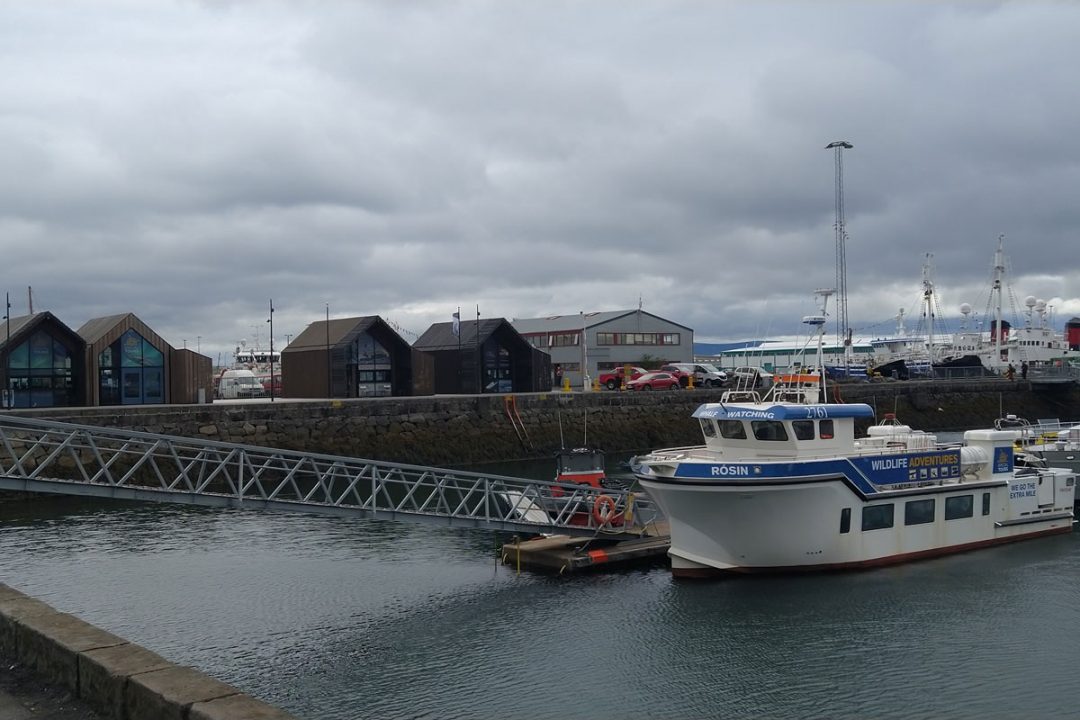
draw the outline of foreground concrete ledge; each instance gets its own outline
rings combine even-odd
[[[54,609],[42,602],[17,593],[0,597],[0,652],[13,657],[17,657],[16,636],[15,628],[18,620],[36,614],[40,615],[56,613]]]
[[[85,651],[126,644],[123,639],[72,616],[54,611],[50,614],[38,614],[16,619],[14,629],[16,654],[19,659],[45,677],[58,683],[78,695],[79,689],[79,655]]]
[[[119,645],[89,650],[81,654],[78,663],[80,697],[105,716],[119,718],[125,717],[122,710],[124,706],[126,685],[131,676],[172,667],[171,663],[160,656],[138,645],[126,643]]]
[[[194,669],[175,665],[145,648],[131,643],[0,583],[0,653],[36,671],[42,679],[71,691],[105,716],[125,720],[292,720],[294,716],[241,693],[234,687],[214,679]]]
[[[0,602],[11,599],[26,598],[24,594],[0,582]]]
[[[126,684],[124,706],[129,720],[187,720],[187,710],[194,704],[239,695],[240,691],[234,687],[209,677],[194,669],[181,666],[172,666],[164,669],[131,676]]]
[[[228,697],[192,704],[188,716],[188,720],[294,720],[293,716],[279,709],[246,695],[236,695]]]

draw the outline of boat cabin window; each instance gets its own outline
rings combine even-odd
[[[973,517],[973,495],[964,495],[945,498],[945,520],[965,518]]]
[[[982,515],[990,515],[990,493],[982,493]]]
[[[739,420],[721,420],[719,426],[721,436],[726,439],[746,439],[747,437],[743,422]]]
[[[699,420],[704,437],[711,438],[715,438],[717,434],[715,426],[712,420],[703,418]]]
[[[841,513],[840,532],[842,534],[846,534],[850,532],[851,518],[851,508],[843,508]]]
[[[819,427],[819,435],[820,439],[833,439],[834,433],[833,420],[830,419],[820,420]]]
[[[862,522],[861,527],[862,531],[866,531],[880,529],[893,528],[894,506],[891,504],[873,505],[863,507],[862,512]]]
[[[760,441],[785,441],[789,439],[785,428],[782,422],[767,420],[765,421],[752,421],[751,424],[755,438]]]
[[[814,421],[810,420],[796,420],[792,422],[792,426],[796,439],[801,440],[813,440],[815,436],[814,431]]]
[[[935,514],[935,501],[932,497],[931,499],[908,501],[905,505],[905,525],[910,525],[925,524],[934,522]]]

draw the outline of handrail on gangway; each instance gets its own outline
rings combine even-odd
[[[619,488],[596,489],[590,486],[277,449],[34,418],[0,415],[0,490],[9,490],[176,503],[214,507],[237,507],[437,523],[441,525],[523,533],[554,533],[591,536],[600,531],[639,533],[656,519],[657,511],[647,497]],[[595,499],[602,494],[614,499],[616,512],[610,516],[592,512]]]

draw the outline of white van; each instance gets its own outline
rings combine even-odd
[[[253,371],[245,369],[230,369],[223,371],[219,377],[216,392],[217,397],[223,399],[252,398],[264,397],[267,393],[261,381]]]
[[[685,376],[693,375],[695,387],[721,387],[726,385],[728,380],[727,374],[723,371],[710,364],[704,363],[671,363],[662,367],[661,370],[674,368]]]

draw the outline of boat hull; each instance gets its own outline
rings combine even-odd
[[[672,574],[687,577],[733,573],[790,572],[855,569],[900,563],[1030,538],[1072,531],[1073,486],[1062,483],[1051,504],[1019,517],[1011,511],[1010,486],[1002,481],[978,486],[935,488],[933,492],[897,493],[887,497],[859,498],[841,478],[785,484],[716,484],[640,477],[640,481],[670,521]],[[864,530],[861,525],[864,506],[893,505],[891,526]],[[908,503],[933,500],[933,521],[906,524],[905,512]],[[945,519],[946,498],[970,495],[971,516]]]

